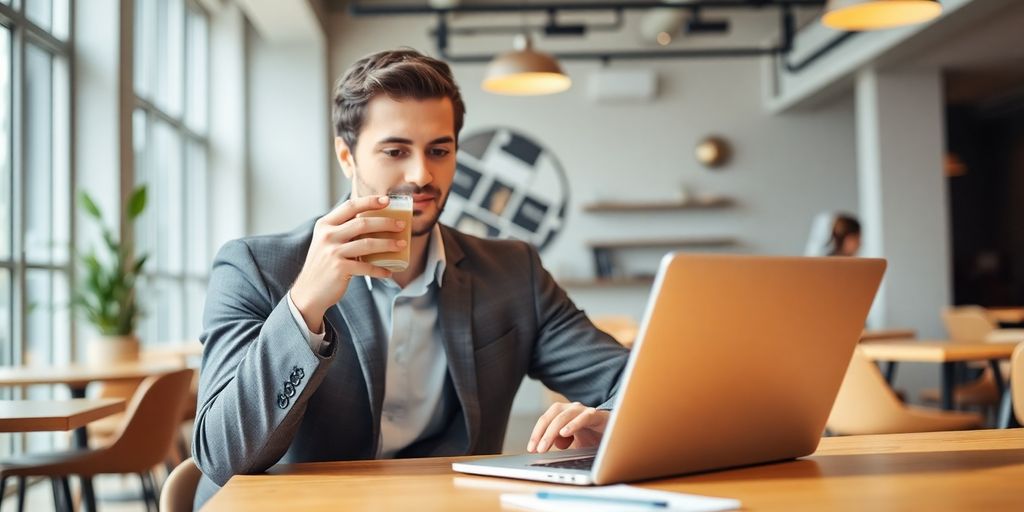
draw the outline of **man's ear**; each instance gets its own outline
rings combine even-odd
[[[348,179],[352,179],[352,170],[355,164],[354,160],[354,156],[348,145],[342,137],[334,137],[336,155],[339,163],[345,175]]]

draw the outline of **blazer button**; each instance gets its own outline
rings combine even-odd
[[[289,403],[289,398],[283,394],[279,394],[277,398],[277,404],[280,409],[285,409],[288,407]]]
[[[297,368],[290,373],[289,380],[292,385],[297,385],[301,382],[302,378]]]
[[[289,382],[285,382],[284,385],[284,394],[289,398],[293,397],[296,393],[296,390],[294,385],[293,385]]]

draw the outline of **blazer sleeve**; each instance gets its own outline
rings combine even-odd
[[[577,308],[564,291],[543,267],[537,251],[527,244],[537,329],[537,334],[529,371],[529,376],[542,382],[549,388],[564,395],[571,400],[602,409],[611,409],[619,386],[619,381],[627,360],[629,351],[610,336],[596,328],[583,311]]]
[[[224,485],[233,475],[262,472],[277,462],[290,445],[304,413],[309,397],[315,392],[336,352],[337,343],[330,343],[332,350],[325,355],[314,353],[307,341],[303,325],[298,325],[290,312],[286,297],[273,298],[245,241],[228,242],[219,252],[212,266],[204,314],[204,331],[201,337],[204,347],[192,452],[198,467],[218,485]],[[334,336],[332,329],[327,329],[328,340]]]

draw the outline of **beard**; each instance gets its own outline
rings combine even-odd
[[[427,224],[417,229],[416,224],[418,218],[422,219],[425,214],[414,210],[413,215],[413,222],[414,226],[412,232],[412,236],[416,237],[430,234],[436,224],[438,223],[440,215],[442,214],[448,198],[447,195],[441,196],[439,193],[434,200],[436,207],[436,212],[427,220]],[[426,188],[432,188],[428,185]]]
[[[427,218],[425,225],[417,227],[418,221],[423,221],[425,213],[420,210],[413,210],[413,228],[411,233],[414,238],[430,234],[436,224],[437,224],[447,202],[448,196],[436,187],[430,184],[421,187],[413,184],[407,183],[392,187],[385,191],[378,190],[368,185],[360,176],[360,172],[353,172],[354,180],[354,185],[358,185],[359,196],[370,195],[409,194],[422,194],[427,193],[435,196],[433,201],[436,206],[436,211],[431,217]]]

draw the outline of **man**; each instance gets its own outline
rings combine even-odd
[[[526,450],[536,452],[598,443],[628,352],[592,325],[544,270],[535,249],[523,242],[478,239],[438,224],[456,169],[456,144],[466,110],[447,64],[412,51],[389,51],[368,56],[351,67],[336,86],[333,111],[337,157],[352,186],[351,196],[325,215],[287,234],[247,238],[225,244],[213,264],[204,319],[204,354],[192,454],[204,474],[196,499],[199,506],[234,474],[262,472],[274,463],[383,458],[500,453],[514,395],[526,374],[577,402],[553,405],[536,423]],[[389,191],[412,189],[414,202],[409,269],[395,273],[359,260],[362,256],[401,249],[404,242],[379,237],[380,233],[401,231],[405,226],[395,219],[357,217],[361,213],[386,207]]]

